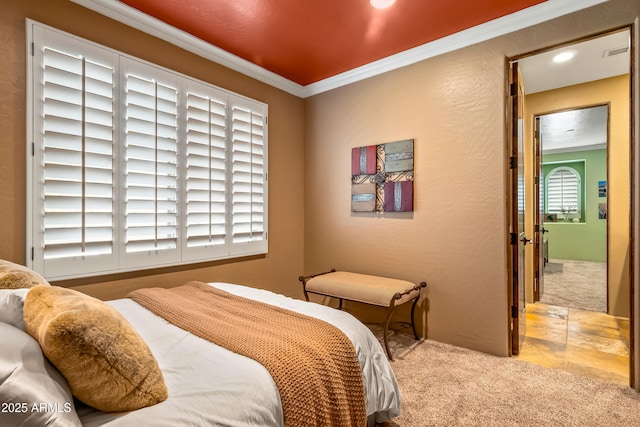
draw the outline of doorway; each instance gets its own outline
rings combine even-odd
[[[521,71],[524,91],[524,194],[518,194],[525,202],[525,234],[522,240],[527,243],[524,266],[516,264],[515,271],[524,270],[526,303],[524,328],[526,337],[520,346],[515,342],[521,340],[512,335],[513,355],[526,351],[528,337],[537,344],[535,337],[571,336],[569,329],[589,330],[596,338],[584,338],[577,345],[564,342],[565,352],[561,357],[557,350],[558,345],[543,349],[551,366],[568,368],[575,365],[568,356],[571,351],[575,353],[582,348],[586,353],[595,354],[599,351],[596,341],[615,330],[626,337],[626,353],[624,379],[633,386],[633,371],[631,290],[632,261],[630,247],[632,216],[629,204],[632,178],[631,168],[630,81],[631,62],[630,27],[620,29],[512,59],[511,68],[516,64]],[[589,224],[603,228],[605,277],[603,290],[605,302],[602,311],[571,307],[576,303],[545,304],[545,268],[550,275],[558,254],[565,258],[579,258],[583,255],[562,255],[560,235],[584,230]],[[593,184],[591,174],[594,166],[587,166],[586,154],[579,152],[545,162],[540,131],[546,116],[579,110],[583,112],[592,107],[605,107],[610,126],[605,128],[610,143],[602,152],[608,172],[614,164],[615,173],[607,173]],[[568,203],[549,200],[550,192],[577,181],[584,185],[584,194],[578,194]],[[587,247],[574,237],[567,246],[575,251]],[[563,62],[552,62],[557,54],[573,55],[573,59]],[[511,286],[511,296],[517,294],[516,285]],[[589,319],[578,326],[570,322]],[[555,180],[550,187],[548,180],[552,175]],[[576,132],[576,128],[567,128],[565,132]],[[519,305],[515,301],[510,301],[512,307]],[[511,322],[522,324],[522,318]],[[605,190],[599,194],[601,183]],[[519,312],[512,309],[512,315]]]
[[[534,116],[534,129],[538,129],[535,139],[540,156],[535,161],[536,176],[540,177],[539,182],[534,182],[538,209],[538,223],[542,224],[543,241],[540,249],[542,253],[542,263],[537,274],[541,276],[534,284],[534,302],[595,312],[608,313],[607,237],[607,190],[610,107],[609,103],[600,105],[573,108]],[[548,96],[543,94],[533,101],[533,107],[540,108],[540,102],[549,103]],[[626,311],[622,314],[628,318]]]

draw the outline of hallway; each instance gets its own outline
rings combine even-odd
[[[526,334],[520,353],[516,358],[547,367],[564,370],[574,373],[588,376],[623,385],[629,385],[629,320],[608,315],[603,313],[537,303],[526,305]]]

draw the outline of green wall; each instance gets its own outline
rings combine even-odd
[[[598,181],[606,181],[606,149],[543,155],[543,179],[551,170],[560,165],[556,162],[580,162],[576,164],[568,164],[573,167],[581,174],[582,181],[585,185],[582,203],[583,209],[580,222],[563,222],[559,214],[558,223],[544,222],[544,228],[548,231],[545,235],[549,243],[549,257],[555,259],[562,259],[596,261],[606,262],[606,220],[598,218],[598,204],[606,202],[606,198],[598,196]],[[584,165],[584,170],[577,166]]]

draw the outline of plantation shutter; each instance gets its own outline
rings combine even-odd
[[[40,42],[41,48],[36,52],[38,66],[33,73],[39,84],[40,102],[35,103],[34,126],[38,131],[34,132],[33,157],[41,166],[33,183],[38,209],[41,214],[34,223],[34,234],[39,237],[40,245],[34,245],[34,255],[38,252],[39,268],[50,276],[65,270],[58,267],[57,260],[66,259],[79,271],[99,271],[112,268],[116,261],[114,246],[114,176],[113,172],[114,140],[113,131],[116,57],[78,41],[62,40],[53,33],[41,30],[34,35]]]
[[[227,180],[226,176],[227,162],[226,138],[227,131],[226,96],[223,92],[189,81],[186,96],[186,176],[185,181],[186,199],[185,216],[186,238],[183,256],[190,259],[204,259],[208,257],[228,254],[227,241],[227,207],[226,190]]]
[[[236,101],[231,106],[231,114],[232,162],[231,166],[232,192],[232,218],[231,222],[232,234],[232,240],[231,253],[242,252],[265,252],[267,245],[266,214],[267,195],[266,156],[266,109],[263,105],[255,103]]]
[[[267,140],[267,105],[241,96],[38,23],[28,20],[27,43],[33,54],[28,56],[27,81],[27,188],[26,231],[27,265],[51,281],[266,253],[268,249]]]
[[[178,94],[176,78],[173,74],[126,59],[123,64],[127,70],[123,73],[125,102],[124,115],[125,172],[124,177],[125,222],[124,233],[125,248],[124,263],[132,262],[138,265],[153,265],[179,259],[178,248]]]
[[[575,170],[567,168],[559,168],[552,171],[547,178],[547,212],[552,213],[562,213],[562,209],[572,208],[574,213],[580,213],[579,193],[580,185],[579,176]]]

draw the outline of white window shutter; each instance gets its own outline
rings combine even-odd
[[[179,261],[178,234],[178,95],[176,75],[130,60],[123,60],[124,114],[124,235],[125,249],[121,255],[122,265],[151,266]]]
[[[116,56],[75,40],[69,41],[43,29],[38,29],[34,35],[40,42],[35,61],[34,77],[40,86],[35,90],[40,94],[41,102],[35,102],[34,131],[33,161],[40,165],[33,180],[34,210],[38,213],[33,232],[36,237],[33,249],[36,267],[46,275],[53,276],[73,272],[97,272],[112,269],[117,261],[114,245],[114,109]],[[65,259],[64,266],[59,263],[59,259]]]
[[[231,230],[232,236],[231,253],[264,253],[267,249],[267,182],[266,129],[267,111],[264,105],[247,101],[243,102],[239,100],[233,102],[230,107],[231,113],[231,133],[232,155],[230,172],[232,181],[231,207]]]
[[[227,204],[226,196],[227,176],[227,98],[226,93],[189,80],[186,95],[186,138],[185,205],[183,210],[185,218],[185,239],[183,243],[183,258],[192,260],[216,258],[228,255],[227,238]]]
[[[229,92],[29,20],[28,42],[35,52],[28,59],[28,98],[27,227],[27,265],[51,280],[58,280],[264,253],[268,251],[267,105]]]
[[[547,177],[546,208],[548,213],[553,213],[562,214],[564,209],[570,208],[575,209],[570,213],[580,214],[580,179],[578,174],[574,169],[566,167],[560,167],[551,171]]]

